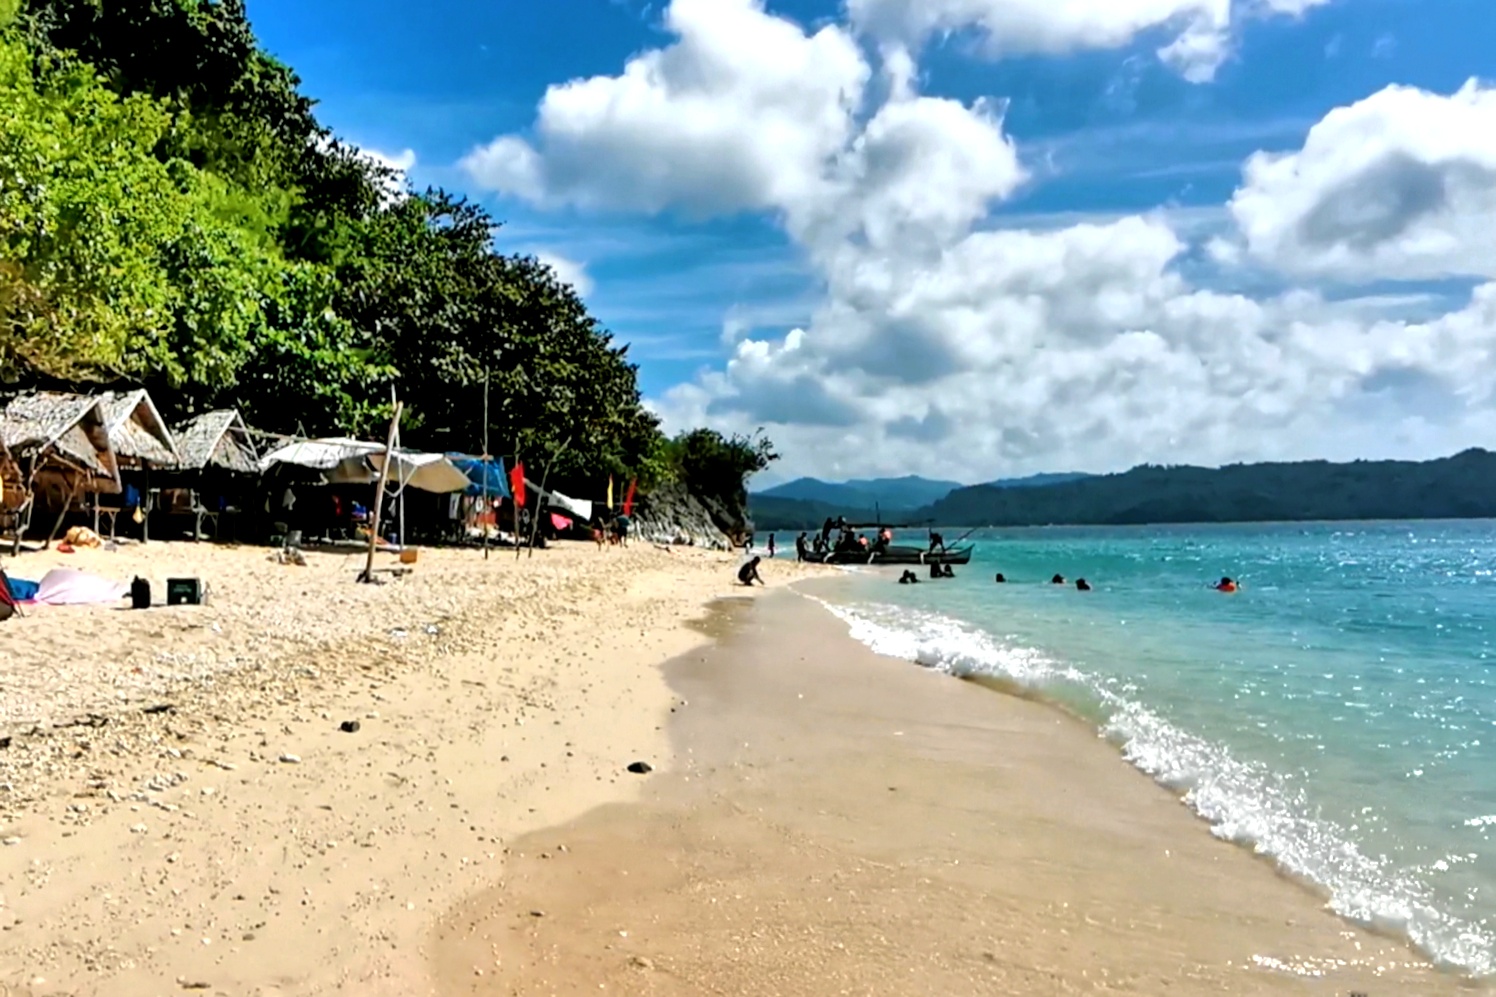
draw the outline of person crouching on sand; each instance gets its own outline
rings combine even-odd
[[[755,581],[762,585],[766,584],[759,574],[758,567],[761,562],[761,557],[755,556],[738,570],[738,580],[744,585],[751,586]]]

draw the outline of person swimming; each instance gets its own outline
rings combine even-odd
[[[762,585],[766,584],[759,574],[758,567],[761,562],[761,557],[755,556],[738,570],[738,580],[744,585],[751,586],[755,581]]]
[[[915,584],[921,581],[913,571],[906,569],[899,578],[899,584]]]
[[[1062,574],[1055,574],[1051,580],[1051,584],[1058,585],[1064,585],[1066,580]]]
[[[1214,587],[1217,591],[1225,593],[1234,593],[1238,591],[1238,583],[1229,577],[1223,577]]]
[[[1076,581],[1075,586],[1078,591],[1091,591],[1092,589],[1089,583],[1083,578],[1081,578]]]
[[[999,584],[1006,583],[1007,579],[1003,573],[1000,572],[995,575],[995,583]]]

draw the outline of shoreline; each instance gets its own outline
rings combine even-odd
[[[1436,968],[1407,941],[1357,926],[1329,911],[1305,884],[1242,846],[1217,838],[1174,792],[1136,769],[1093,729],[1039,700],[1004,696],[878,655],[853,639],[839,620],[804,596],[779,594],[758,604],[720,603],[713,617],[725,638],[669,664],[670,685],[691,704],[672,719],[670,732],[683,768],[655,779],[636,802],[613,805],[520,840],[507,882],[455,908],[433,944],[444,996],[620,990],[625,993],[762,992],[790,993],[1157,992],[1304,993],[1490,993],[1490,983]],[[478,940],[503,963],[498,979],[473,977],[469,960]],[[923,967],[918,983],[891,970],[900,959]],[[757,978],[747,952],[764,963]]]
[[[144,997],[202,985],[202,993],[258,997],[335,993],[406,995],[432,993],[426,951],[428,926],[461,897],[503,876],[507,841],[638,793],[643,782],[624,768],[636,759],[671,768],[663,722],[676,702],[658,665],[706,641],[685,623],[710,601],[733,590],[733,557],[681,547],[666,553],[641,543],[625,551],[567,544],[518,561],[465,551],[424,551],[413,575],[383,586],[356,586],[352,559],[311,554],[306,569],[272,564],[263,549],[156,544],[67,561],[96,572],[203,575],[215,586],[209,605],[146,611],[41,607],[0,629],[10,666],[0,696],[13,723],[0,762],[0,992],[9,997],[58,994]],[[7,565],[16,575],[48,566],[29,557]],[[797,574],[776,569],[771,584]]]

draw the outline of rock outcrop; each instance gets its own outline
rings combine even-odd
[[[718,550],[730,550],[735,540],[751,532],[752,524],[746,509],[746,492],[738,499],[699,495],[680,484],[666,484],[641,497],[635,509],[632,532],[636,537],[653,543],[686,544]]]

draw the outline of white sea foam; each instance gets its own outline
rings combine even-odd
[[[1329,892],[1332,908],[1348,920],[1402,932],[1438,962],[1478,975],[1496,974],[1496,942],[1482,926],[1439,909],[1427,884],[1363,853],[1339,825],[1313,816],[1313,807],[1287,779],[1257,763],[1238,759],[1224,746],[1177,728],[1115,683],[1056,660],[1035,649],[1013,645],[967,623],[940,615],[875,604],[842,605],[822,603],[850,627],[851,635],[877,652],[963,678],[985,676],[1006,681],[1035,693],[1082,706],[1099,718],[1099,733],[1117,745],[1131,763],[1161,783],[1182,793],[1186,803],[1211,826],[1213,833],[1270,857],[1286,870],[1317,884]],[[1496,815],[1477,822],[1496,822]]]

